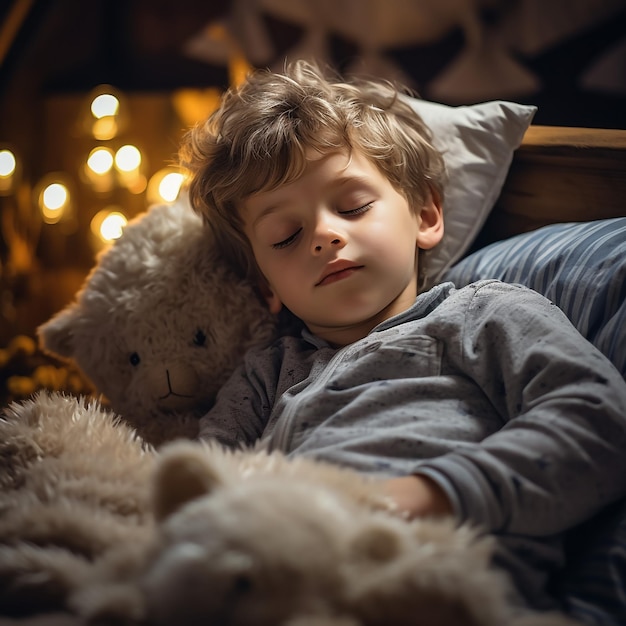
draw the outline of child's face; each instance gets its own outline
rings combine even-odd
[[[434,246],[442,236],[441,209],[432,198],[425,206],[412,211],[406,199],[368,159],[355,149],[350,157],[344,151],[312,159],[301,177],[296,181],[273,190],[252,195],[241,205],[241,216],[258,265],[269,286],[268,301],[273,312],[278,312],[283,304],[305,322],[310,331],[335,345],[346,345],[364,336],[377,324],[411,306],[417,294],[417,247],[428,248]]]

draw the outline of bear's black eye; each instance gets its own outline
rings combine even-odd
[[[130,360],[131,365],[136,366],[140,363],[141,360],[139,355],[137,352],[133,352],[129,357],[129,362]]]
[[[205,333],[200,329],[198,329],[195,334],[194,336],[193,343],[198,346],[204,346],[207,338]]]
[[[233,581],[233,587],[232,591],[238,594],[244,594],[248,593],[252,590],[253,586],[253,582],[251,578],[245,574],[242,573],[235,577]]]

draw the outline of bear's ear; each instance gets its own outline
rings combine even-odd
[[[76,321],[80,316],[78,303],[73,303],[58,313],[49,320],[37,328],[37,334],[40,347],[46,352],[69,359],[73,357],[75,351],[73,330]]]
[[[180,441],[163,446],[160,451],[153,482],[153,510],[157,520],[161,521],[170,516],[188,502],[208,494],[223,485],[223,480],[216,468],[210,463],[209,449],[199,442]]]
[[[382,523],[378,520],[366,524],[361,528],[357,532],[351,543],[352,554],[359,560],[378,563],[384,563],[389,562],[398,557],[402,550],[402,542],[395,529],[395,525]]]

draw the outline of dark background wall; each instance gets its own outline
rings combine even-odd
[[[18,12],[23,18],[13,33],[2,33],[9,46],[0,62],[0,97],[20,97],[27,81],[32,95],[40,96],[61,91],[86,91],[100,83],[112,83],[125,90],[166,90],[189,86],[227,86],[229,78],[225,58],[235,42],[253,65],[280,65],[286,55],[317,55],[345,70],[367,57],[371,70],[401,76],[425,97],[456,105],[502,96],[540,105],[536,123],[561,125],[626,127],[626,0],[179,0],[175,2],[154,0],[15,0],[4,3],[0,21],[6,31],[8,17]],[[211,33],[210,25],[225,25],[231,42]]]
[[[115,203],[130,217],[147,208],[148,197],[119,188],[101,194],[81,182],[79,171],[94,140],[80,131],[79,123],[88,93],[99,84],[108,83],[124,94],[128,124],[118,141],[136,143],[145,155],[147,176],[174,158],[182,131],[214,106],[216,96],[250,66],[280,67],[286,58],[309,56],[348,72],[367,72],[404,82],[426,98],[450,104],[469,104],[499,97],[538,105],[534,124],[626,128],[626,0],[176,0],[8,0],[0,4],[0,147],[9,146],[20,159],[19,183],[9,195],[0,193],[0,344],[15,333],[28,332],[70,300],[97,253],[89,234],[90,219],[100,210]],[[75,213],[71,222],[54,225],[43,223],[33,198],[38,185],[49,173],[61,171],[74,180]]]

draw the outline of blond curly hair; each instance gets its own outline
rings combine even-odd
[[[431,133],[419,116],[400,96],[401,91],[385,81],[361,80],[348,83],[308,62],[297,61],[286,66],[283,73],[255,70],[241,86],[228,90],[223,97],[220,107],[204,122],[191,129],[183,139],[179,153],[181,165],[188,171],[188,190],[191,204],[205,219],[215,233],[217,244],[239,273],[257,280],[261,279],[238,210],[239,204],[252,194],[273,189],[296,180],[304,171],[310,149],[323,154],[346,150],[358,149],[376,166],[413,207],[421,207],[432,193],[442,199],[445,180],[445,166],[442,156],[431,143]]]

